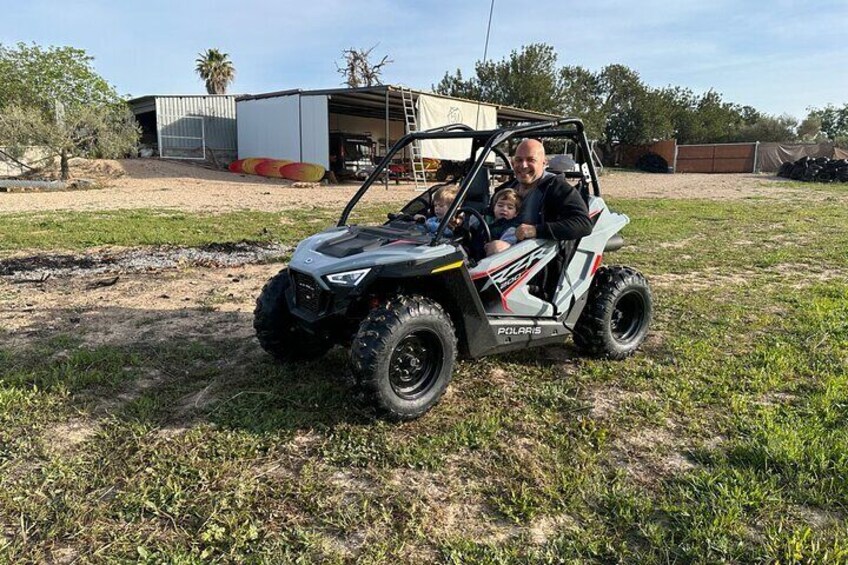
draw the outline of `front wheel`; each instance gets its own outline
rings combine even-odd
[[[439,401],[451,378],[457,350],[454,328],[449,316],[437,302],[422,296],[400,296],[371,311],[361,325],[351,347],[351,360],[355,375],[371,396],[378,408],[394,420],[409,420],[421,416]]]
[[[257,299],[254,314],[254,327],[257,338],[262,348],[280,362],[287,362],[314,359],[326,353],[332,345],[331,341],[322,337],[309,334],[300,328],[288,308],[285,295],[291,284],[291,280],[287,269],[283,269],[266,283]]]
[[[652,295],[647,281],[641,273],[628,267],[615,266],[601,268],[596,274],[589,291],[588,302],[575,327],[573,337],[575,345],[581,350],[591,355],[617,359],[623,359],[633,354],[646,338],[652,315]]]

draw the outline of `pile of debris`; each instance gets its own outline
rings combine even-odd
[[[824,157],[813,158],[805,156],[794,162],[783,162],[776,176],[807,182],[820,182],[824,183],[839,182],[848,182],[848,159],[831,159]]]
[[[666,173],[671,172],[667,160],[658,154],[656,153],[648,152],[639,157],[635,164],[635,168],[646,172],[655,173]]]

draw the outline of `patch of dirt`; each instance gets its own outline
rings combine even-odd
[[[12,257],[0,260],[0,275],[17,281],[24,280],[42,282],[51,277],[59,277],[113,273],[123,273],[146,272],[193,266],[212,267],[233,267],[255,263],[278,261],[291,251],[291,247],[274,244],[261,244],[245,242],[220,244],[211,244],[198,247],[161,247],[115,250],[89,251],[82,255],[59,254],[55,255],[46,254]]]
[[[566,514],[555,516],[544,516],[534,520],[529,527],[530,537],[530,541],[535,545],[544,545],[552,537],[562,530],[578,527],[577,521],[571,516]]]
[[[608,419],[613,417],[614,415],[624,403],[635,399],[639,399],[648,401],[656,399],[651,394],[641,391],[636,392],[613,388],[604,387],[588,391],[588,402],[591,407],[589,413],[590,417],[597,419]]]
[[[221,171],[186,163],[155,159],[95,160],[74,159],[71,168],[72,176],[90,178],[104,188],[98,191],[0,194],[0,201],[5,212],[68,210],[104,210],[146,208],[166,208],[190,211],[221,212],[240,209],[263,210],[282,210],[310,206],[343,207],[359,187],[359,183],[333,185],[293,183],[289,181]],[[782,185],[783,179],[767,175],[741,174],[652,174],[615,170],[601,176],[602,195],[613,198],[701,198],[714,199],[781,198],[805,193],[805,198],[815,197],[809,191]],[[411,183],[397,184],[390,183],[387,189],[375,185],[365,197],[364,201],[405,203],[419,194]]]
[[[56,453],[65,454],[69,454],[75,451],[79,445],[86,441],[97,433],[99,426],[93,421],[82,419],[73,419],[73,420],[53,426],[44,434],[45,441],[50,449]]]
[[[788,263],[763,268],[756,270],[743,270],[727,273],[718,268],[709,268],[699,271],[693,271],[685,273],[664,273],[651,275],[650,280],[651,285],[658,288],[672,288],[676,290],[685,289],[694,291],[746,286],[753,280],[765,274],[773,274],[789,280],[780,284],[789,284],[791,288],[800,289],[816,283],[848,278],[848,272],[838,269],[823,269],[818,271],[807,264],[796,264]]]
[[[102,275],[86,274],[64,278],[52,277],[42,282],[14,284],[0,278],[0,329],[0,342],[11,347],[26,347],[35,337],[45,337],[62,332],[70,333],[80,338],[85,346],[161,343],[171,340],[209,340],[224,335],[230,338],[250,340],[253,336],[252,314],[256,298],[267,279],[277,273],[283,265],[278,263],[215,269],[189,268],[156,272],[124,273],[110,286],[97,286]]]
[[[646,428],[624,436],[615,440],[613,446],[613,455],[615,463],[626,470],[631,477],[637,482],[644,485],[652,485],[661,479],[684,473],[694,468],[696,464],[680,451],[685,451],[686,446],[681,445],[674,432],[674,424],[669,422],[665,428]]]
[[[625,469],[633,479],[642,484],[649,485],[655,483],[658,479],[682,473],[694,468],[695,464],[684,453],[689,447],[682,445],[675,434],[676,424],[667,420],[664,426],[641,428],[613,439],[612,454],[615,465]],[[588,396],[591,407],[589,415],[597,419],[611,419],[623,404],[636,400],[652,401],[656,399],[654,395],[644,391],[629,391],[613,388],[600,388],[589,392]]]
[[[797,506],[792,509],[792,513],[796,515],[815,530],[823,530],[833,526],[837,526],[845,522],[845,516],[837,512],[825,510],[821,508],[808,505]]]

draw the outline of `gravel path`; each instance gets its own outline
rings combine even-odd
[[[154,159],[134,159],[117,161],[102,160],[94,161],[74,160],[72,170],[75,177],[95,179],[106,188],[83,191],[28,193],[0,193],[0,212],[56,211],[61,210],[87,211],[146,208],[164,208],[188,211],[219,212],[241,209],[264,210],[283,210],[311,205],[341,208],[358,189],[357,183],[336,186],[301,184],[288,181],[212,170],[195,165]],[[783,179],[766,175],[740,174],[709,175],[705,174],[651,174],[635,172],[611,171],[601,177],[602,192],[607,197],[688,198],[735,199],[756,196],[765,197],[796,193],[798,189],[785,188],[775,184]],[[413,186],[406,184],[396,185],[391,183],[386,191],[382,186],[372,187],[364,201],[406,203],[417,194]]]

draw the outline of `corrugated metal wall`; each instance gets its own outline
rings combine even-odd
[[[157,125],[160,141],[160,148],[164,146],[178,150],[183,149],[186,153],[199,152],[201,145],[195,138],[201,137],[200,120],[191,118],[202,118],[205,146],[218,153],[235,155],[237,151],[237,137],[235,96],[223,95],[209,96],[156,96]]]

